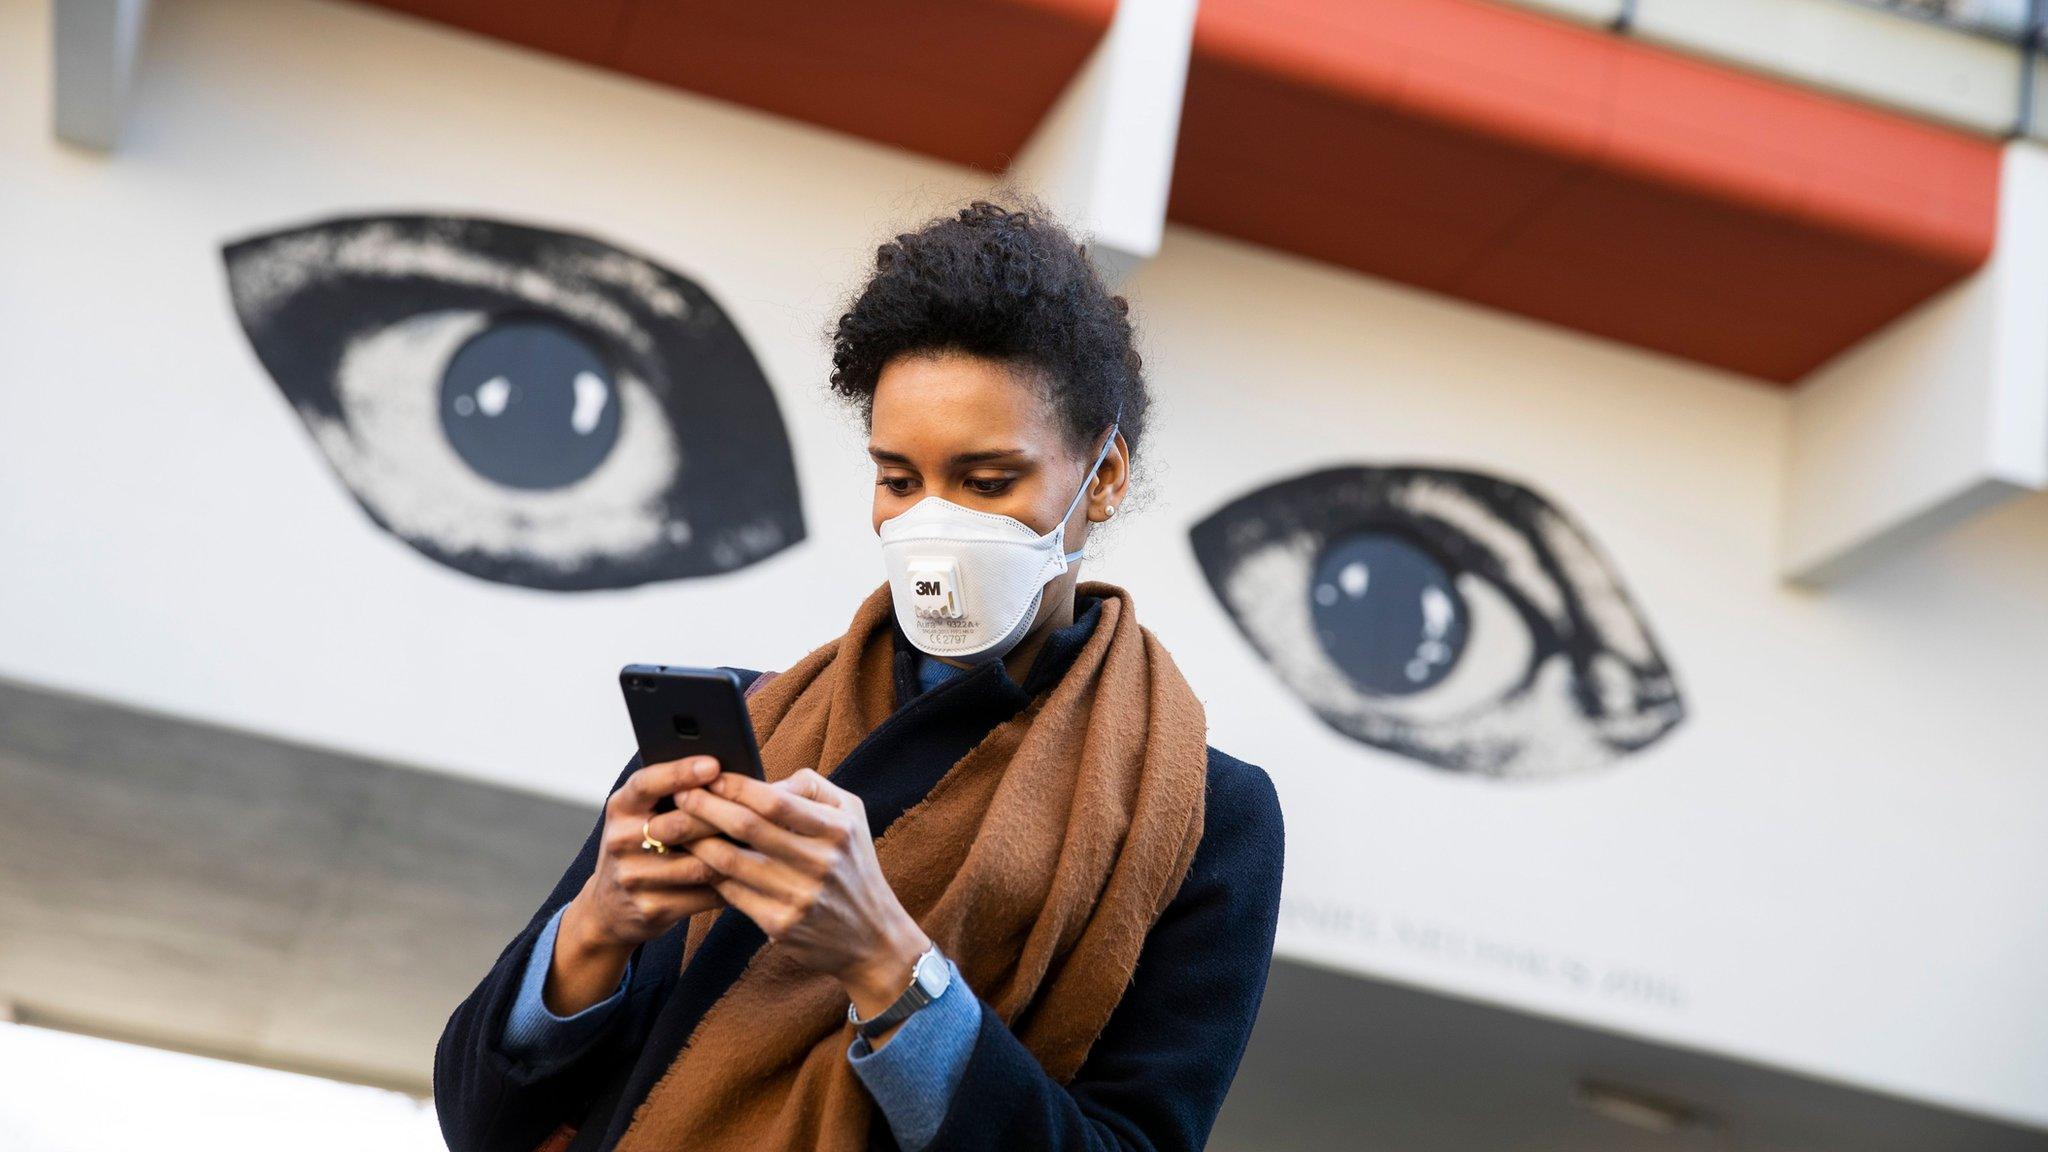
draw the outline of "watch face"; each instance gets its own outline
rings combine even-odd
[[[934,948],[920,957],[916,972],[917,983],[935,998],[942,992],[950,978],[945,958]]]

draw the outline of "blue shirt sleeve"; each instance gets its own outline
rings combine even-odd
[[[939,997],[907,1018],[879,1052],[858,1034],[848,1048],[848,1060],[886,1118],[902,1152],[918,1152],[930,1142],[945,1117],[976,1041],[981,1021],[980,1003],[949,957],[950,982]]]
[[[606,1029],[622,1002],[633,973],[634,960],[629,958],[618,987],[605,999],[571,1016],[559,1016],[546,1007],[543,994],[565,905],[552,916],[536,940],[519,989],[509,1013],[501,1046],[507,1054],[538,1068],[561,1064],[575,1058]]]

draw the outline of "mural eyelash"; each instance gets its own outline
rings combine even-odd
[[[1672,671],[1611,567],[1584,532],[1543,496],[1515,482],[1479,473],[1424,467],[1358,467],[1323,470],[1270,485],[1233,501],[1196,525],[1189,533],[1196,558],[1221,605],[1282,682],[1328,726],[1356,740],[1439,768],[1496,777],[1552,777],[1595,768],[1656,742],[1682,720],[1686,710]]]
[[[233,305],[254,350],[336,473],[373,522],[440,564],[489,580],[552,590],[617,588],[741,569],[805,538],[791,447],[769,384],[739,330],[702,288],[676,272],[588,237],[483,219],[446,216],[380,216],[330,220],[229,243],[223,253]]]

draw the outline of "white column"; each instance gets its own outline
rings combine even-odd
[[[54,57],[53,130],[58,139],[95,150],[112,151],[118,138],[128,87],[147,15],[148,0],[52,0],[52,48]]]
[[[2001,180],[1998,233],[1993,258],[1980,271],[1853,348],[1802,382],[1793,398],[1783,537],[1783,572],[1788,579],[1817,586],[1848,576],[2017,494],[2048,488],[2048,149],[2025,141],[2007,146]]]
[[[1031,137],[1006,175],[1008,180],[1043,197],[1076,232],[1086,237],[1099,271],[1115,286],[1158,250],[1163,228],[1195,18],[1196,0],[1121,0],[1109,32]]]

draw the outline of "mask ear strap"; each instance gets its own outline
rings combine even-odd
[[[1068,508],[1061,518],[1060,525],[1064,525],[1078,506],[1086,492],[1089,481],[1093,479],[1114,442],[1121,418],[1121,403],[1119,403],[1112,425],[1089,471],[1083,480]],[[1084,556],[1086,551],[1085,542],[1083,548],[1064,555],[1064,563],[1071,564]]]

